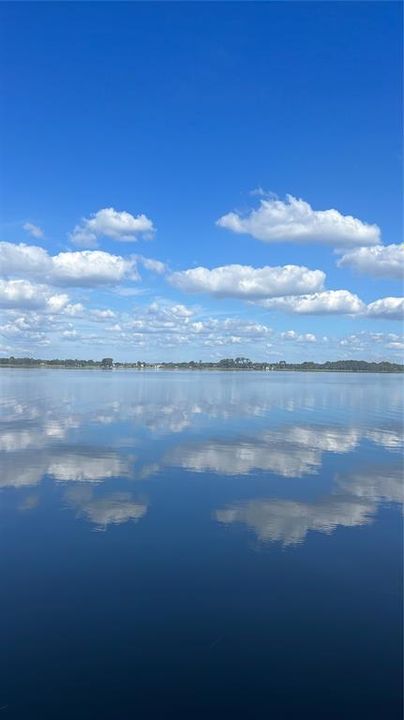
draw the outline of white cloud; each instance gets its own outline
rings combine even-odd
[[[146,215],[142,214],[135,216],[125,211],[117,211],[113,208],[104,208],[93,214],[88,218],[83,218],[80,223],[76,225],[70,236],[71,241],[75,244],[87,247],[96,247],[98,239],[102,237],[107,237],[113,240],[123,242],[134,242],[141,238],[149,238],[153,236],[155,229],[152,222]]]
[[[93,309],[95,310],[91,310],[91,315],[98,320],[108,320],[112,319],[116,317],[116,315],[112,310],[108,309]]]
[[[351,250],[343,255],[338,262],[338,267],[349,267],[361,273],[368,274],[377,277],[383,277],[400,279],[404,277],[404,245],[392,244],[386,246],[366,247],[362,247]]]
[[[21,344],[26,343],[26,349],[48,342],[55,348],[57,341],[74,342],[77,348],[106,344],[114,346],[114,355],[120,359],[118,348],[125,353],[131,348],[145,347],[161,358],[161,348],[194,348],[198,347],[198,353],[205,348],[210,348],[253,343],[255,347],[271,335],[271,328],[264,324],[236,317],[206,317],[197,306],[192,307],[179,303],[174,303],[161,299],[146,306],[142,305],[135,306],[130,314],[124,311],[99,307],[86,307],[81,303],[72,303],[66,293],[56,293],[53,288],[27,283],[31,289],[28,298],[35,297],[38,304],[35,309],[24,297],[11,305],[9,297],[6,304],[11,308],[5,312],[5,323],[0,326],[0,333],[6,338],[12,338],[22,353]],[[237,354],[248,355],[247,349],[238,350]]]
[[[164,273],[166,269],[166,265],[162,262],[158,260],[144,257],[139,254],[136,258],[146,269],[150,271],[160,275]]]
[[[279,242],[314,243],[343,247],[374,245],[380,242],[380,228],[376,225],[371,225],[349,215],[342,215],[339,211],[332,209],[319,211],[313,210],[309,203],[288,194],[286,201],[270,198],[262,199],[258,208],[243,216],[236,212],[231,212],[218,219],[217,225],[239,234],[248,234],[259,240],[270,243]]]
[[[293,296],[264,300],[261,304],[268,309],[279,310],[299,314],[357,314],[363,312],[366,307],[358,296],[346,290],[330,290],[321,292],[299,296]]]
[[[47,308],[50,313],[59,313],[64,308],[68,305],[69,299],[68,295],[64,294],[59,294],[55,295],[52,295],[48,298],[47,303]]]
[[[33,344],[40,345],[44,344],[46,337],[44,331],[49,317],[45,315],[41,315],[36,312],[21,312],[19,308],[18,310],[6,310],[5,315],[10,316],[6,322],[0,326],[0,334],[6,338],[12,339],[14,343],[27,342],[27,347],[32,348]]]
[[[84,306],[80,303],[69,304],[64,308],[64,314],[73,317],[83,315],[84,311]]]
[[[325,279],[325,273],[319,270],[310,270],[303,266],[288,265],[277,267],[268,266],[260,268],[235,264],[210,269],[203,267],[199,267],[173,273],[169,279],[173,286],[183,291],[193,293],[206,292],[218,297],[231,297],[251,299],[277,297],[284,295],[297,295],[311,293],[321,289]]]
[[[52,279],[60,284],[73,285],[97,285],[118,283],[126,277],[136,281],[139,277],[134,262],[106,252],[84,250],[86,251],[58,253],[53,259]]]
[[[21,273],[28,276],[39,276],[43,278],[51,271],[52,265],[52,260],[47,251],[38,246],[27,245],[26,243],[15,244],[7,242],[0,242],[0,271],[3,276],[15,275]]]
[[[317,342],[317,336],[312,333],[305,333],[298,336],[297,340],[298,342],[309,343],[313,343]]]
[[[349,349],[349,353],[360,352],[369,359],[379,361],[385,359],[384,351],[387,349],[398,351],[404,349],[404,336],[393,333],[389,333],[361,331],[361,332],[342,337],[338,341],[338,346]]]
[[[42,229],[38,226],[32,223],[28,222],[27,222],[23,225],[23,229],[25,230],[34,237],[38,239],[43,237],[44,233]]]
[[[47,286],[34,284],[25,280],[0,280],[0,307],[7,308],[39,308],[44,309],[49,312],[58,312],[68,304],[70,298],[65,294],[54,294]]]
[[[122,337],[126,342],[133,341],[146,340],[149,347],[168,347],[189,346],[218,347],[246,342],[258,341],[270,335],[272,331],[268,326],[235,317],[230,318],[200,317],[195,317],[197,310],[181,304],[171,304],[163,302],[154,302],[145,308],[134,308],[133,319],[129,320],[123,317],[119,325],[110,329],[114,331],[122,331]]]
[[[282,340],[292,341],[300,343],[313,343],[317,342],[317,336],[311,333],[298,334],[293,329],[288,331],[280,332],[280,336]]]
[[[367,306],[367,316],[371,318],[375,318],[399,320],[403,320],[404,314],[404,298],[396,297],[385,297],[387,298],[382,298],[371,303]]]
[[[178,318],[189,318],[193,316],[194,315],[194,311],[190,308],[189,308],[182,304],[178,304],[170,306],[169,310],[171,314]]]
[[[75,340],[79,335],[77,331],[78,330],[66,330],[62,332],[62,338],[68,340]]]
[[[29,282],[24,280],[13,280],[9,281],[5,280],[0,280],[0,306],[5,307],[23,307],[32,303],[32,307],[37,307],[44,304],[44,300],[36,291],[36,286]]]
[[[356,295],[346,290],[330,290],[312,294],[299,296],[287,296],[259,301],[260,305],[270,310],[278,310],[291,313],[302,314],[340,314],[359,315],[365,317],[398,320],[403,319],[404,311],[404,298],[390,297],[379,299],[367,305]]]
[[[135,259],[128,259],[99,250],[89,250],[70,252],[62,252],[52,257],[42,248],[21,243],[17,245],[5,242],[0,242],[0,269],[3,276],[23,275],[27,277],[38,278],[51,284],[69,286],[94,286],[106,284],[116,284],[126,279],[133,280],[138,280],[139,276],[137,272]]]

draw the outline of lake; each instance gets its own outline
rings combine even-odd
[[[318,718],[400,720],[402,706],[402,512],[403,384],[398,375],[266,372],[214,372],[15,370],[1,369],[1,581],[0,717],[29,720],[163,718]]]

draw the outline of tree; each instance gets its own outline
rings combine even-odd
[[[106,368],[112,368],[113,364],[113,359],[111,358],[103,358],[101,362],[101,367]]]

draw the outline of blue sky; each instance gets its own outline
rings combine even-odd
[[[260,360],[357,358],[394,359],[402,358],[402,273],[401,6],[394,2],[131,3],[1,3],[1,57],[4,106],[0,121],[2,174],[1,219],[0,349],[3,355],[94,357],[112,355],[116,360],[207,359],[241,355]]]

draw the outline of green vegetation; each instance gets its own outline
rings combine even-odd
[[[361,360],[347,360],[329,361],[322,363],[309,362],[297,363],[289,363],[281,361],[275,363],[265,362],[254,362],[245,357],[225,358],[217,362],[188,361],[184,362],[167,362],[157,363],[137,361],[132,363],[114,362],[112,358],[104,358],[100,361],[73,359],[60,359],[44,360],[27,357],[17,358],[12,356],[7,358],[0,358],[0,367],[54,367],[61,368],[116,369],[123,368],[140,370],[149,369],[174,370],[228,370],[235,371],[239,370],[256,371],[324,371],[347,372],[404,372],[404,364],[392,363],[387,361],[375,362],[369,362]]]

